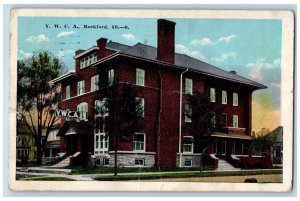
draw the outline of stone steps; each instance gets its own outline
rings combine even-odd
[[[234,167],[226,161],[222,159],[219,159],[218,162],[218,166],[217,170],[219,171],[223,171],[223,170],[227,171],[234,170],[241,170],[240,168],[236,168]]]
[[[65,167],[69,166],[70,162],[70,156],[68,157],[54,165],[51,167]]]

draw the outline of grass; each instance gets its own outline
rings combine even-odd
[[[147,175],[126,175],[110,176],[106,176],[104,175],[95,177],[94,179],[100,181],[106,181],[127,180],[147,180],[154,179],[175,178],[179,178],[200,177],[208,177],[229,176],[235,176],[256,175],[277,174],[282,174],[282,170],[254,170],[250,171],[236,171],[216,172],[197,172],[189,173],[191,172],[185,173],[155,173]]]
[[[162,168],[158,169],[158,168],[151,167],[149,168],[118,168],[118,173],[135,173],[154,172],[164,172],[183,171],[200,171],[199,168]],[[75,175],[82,174],[103,174],[114,173],[114,168],[112,167],[101,167],[96,168],[74,168],[71,170],[71,174]],[[210,170],[208,169],[202,169],[205,170]]]

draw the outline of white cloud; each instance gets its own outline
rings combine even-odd
[[[276,83],[272,82],[271,84],[270,82],[270,86],[273,88],[280,88],[281,87],[280,83]]]
[[[202,52],[189,50],[186,46],[180,44],[176,44],[175,46],[176,52],[184,54],[197,58],[201,59],[205,59],[205,57],[200,53]]]
[[[73,55],[74,54],[74,50],[59,50],[56,55],[58,57],[62,58],[66,56],[67,55],[71,55],[69,54]]]
[[[220,42],[224,42],[228,43],[229,42],[233,39],[236,38],[236,35],[231,35],[229,36],[221,37],[217,40]]]
[[[47,42],[51,40],[43,34],[40,34],[36,36],[29,36],[26,40],[26,41],[31,42]]]
[[[254,63],[248,63],[246,66],[246,67],[251,68],[250,74],[249,74],[251,78],[259,80],[262,80],[263,78],[262,73],[263,75],[262,70],[266,70],[275,69],[280,67],[281,61],[280,59],[276,59],[272,61],[274,62],[269,62],[265,59],[264,58],[260,58]],[[279,85],[275,83],[271,83],[271,87],[275,88],[279,88],[280,87],[280,83]]]
[[[191,44],[196,45],[206,46],[207,45],[214,45],[214,42],[210,39],[206,37],[203,38],[199,40],[194,39],[196,40],[192,40]]]
[[[272,62],[267,62],[267,60],[263,58],[258,59],[255,63],[249,63],[245,66],[252,68],[263,69],[267,69],[276,68],[280,67],[281,61],[280,59],[276,59]]]
[[[220,62],[222,62],[229,59],[235,59],[237,56],[237,54],[233,52],[230,52],[222,54],[220,57],[216,57],[210,59],[213,61]]]
[[[68,31],[70,32],[64,31],[62,32],[61,32],[55,37],[60,38],[61,38],[69,36],[75,33],[74,31]]]
[[[136,41],[137,40],[136,36],[135,36],[132,34],[122,34],[122,37],[127,40],[132,41]]]
[[[27,59],[33,56],[33,54],[28,52],[24,52],[23,50],[19,50],[18,59],[22,60]]]

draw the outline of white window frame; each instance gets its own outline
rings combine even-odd
[[[221,155],[226,155],[227,144],[226,141],[222,141],[222,149],[221,149]],[[224,146],[224,145],[226,145]],[[223,152],[223,151],[225,151]],[[225,149],[224,148],[225,148]],[[224,150],[223,150],[224,149]]]
[[[142,166],[140,167],[145,166],[145,158],[135,158],[134,161],[134,166]],[[142,164],[136,164],[137,159],[138,160],[143,161]]]
[[[185,94],[189,94],[192,95],[193,93],[193,80],[188,78],[185,78]]]
[[[142,105],[138,105],[136,104],[136,110],[137,112],[140,108],[138,107],[141,107],[142,111],[142,115],[141,113],[140,117],[145,117],[145,102],[144,98],[138,97],[136,97],[136,103],[137,103],[140,102],[141,104]]]
[[[99,75],[95,75],[91,77],[91,91],[90,89],[91,92],[99,90]]]
[[[77,83],[77,96],[83,95],[85,92],[85,82],[86,81],[82,80],[78,82]]]
[[[193,165],[193,160],[191,159],[185,159],[184,162],[184,167],[192,167]],[[186,165],[186,161],[190,161],[190,165]]]
[[[80,60],[80,69],[82,69],[91,65],[97,61],[97,52],[90,54],[86,56]]]
[[[103,161],[103,166],[108,167],[110,164],[110,159],[108,158],[103,158],[102,163]],[[108,164],[105,164],[105,161],[108,160]]]
[[[100,108],[105,107],[103,106],[107,100],[107,98],[103,98],[102,100],[95,100],[95,110],[97,107]],[[109,116],[108,108],[104,108],[103,110],[106,110],[104,115],[100,114],[98,115],[94,115],[97,116],[104,117]]]
[[[137,68],[136,69],[136,85],[141,86],[145,86],[145,70]]]
[[[185,113],[184,111],[185,118],[185,122],[188,123],[192,122],[191,116],[190,118],[187,114],[187,113],[191,113],[189,114],[192,115],[192,109],[189,104],[185,104]]]
[[[226,90],[222,90],[222,101],[221,99],[222,104],[227,104],[227,91]]]
[[[71,97],[70,90],[70,85],[67,85],[66,88],[66,98],[64,99],[69,99]]]
[[[146,134],[144,133],[136,133],[138,132],[134,133],[133,140],[133,151],[136,152],[145,152],[146,150]],[[135,141],[135,135],[143,135],[144,140],[143,142],[137,141]],[[143,149],[136,149],[137,145],[135,144],[138,142],[143,143]]]
[[[217,154],[218,152],[218,142],[216,139],[213,144],[213,149],[212,150],[213,154]]]
[[[233,119],[232,126],[234,128],[238,128],[238,115],[233,115]]]
[[[233,106],[238,106],[238,93],[234,92],[233,95]]]
[[[94,151],[95,155],[96,153],[100,154],[103,153],[108,152],[109,148],[109,137],[107,133],[96,133],[94,136]],[[96,146],[99,145],[98,147]],[[98,141],[97,139],[98,137]]]
[[[214,88],[210,88],[210,102],[216,102],[216,89]]]
[[[88,121],[88,103],[84,102],[80,103],[77,107],[77,110],[79,113],[78,121]],[[82,108],[86,108],[86,112],[84,115],[84,113],[80,113],[83,112],[85,111],[80,109],[84,109]]]
[[[183,138],[183,142],[182,149],[183,153],[195,153],[193,151],[194,147],[193,136],[184,136]],[[184,138],[191,138],[192,143],[190,144],[184,144]],[[190,146],[191,147],[191,151],[185,151],[185,147],[184,149],[185,146]]]
[[[108,71],[108,84],[110,87],[113,83],[115,78],[115,74],[114,69],[112,69]]]

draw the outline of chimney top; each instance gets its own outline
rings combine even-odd
[[[237,75],[237,72],[235,71],[228,71],[232,74]]]

